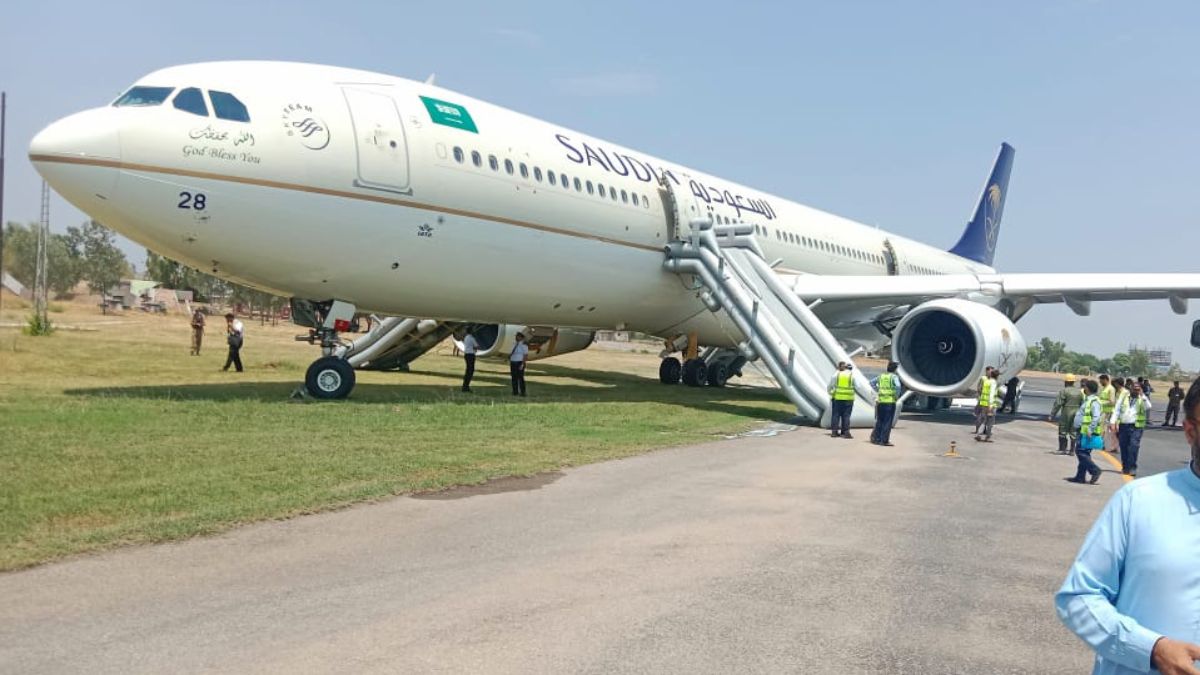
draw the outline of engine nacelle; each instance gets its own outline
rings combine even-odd
[[[999,382],[1004,382],[1023,368],[1027,357],[1026,343],[1013,322],[1000,312],[985,305],[961,299],[943,299],[923,303],[906,314],[893,332],[892,357],[899,363],[898,372],[903,382],[916,391],[933,396],[950,397],[967,390],[973,390],[988,365],[1000,370]]]
[[[477,342],[477,358],[507,358],[516,344],[515,336],[518,331],[524,333],[529,349],[528,360],[532,361],[582,350],[587,348],[594,340],[594,331],[578,329],[540,326],[524,326],[508,324],[488,324],[476,326],[473,332]],[[456,345],[461,349],[461,342],[456,340]]]

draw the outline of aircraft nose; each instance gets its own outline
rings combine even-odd
[[[100,108],[71,115],[54,122],[38,133],[31,141],[29,151],[30,159],[35,162],[45,158],[77,157],[116,160],[120,159],[119,129],[113,108]]]

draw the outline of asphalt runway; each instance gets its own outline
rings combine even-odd
[[[1002,419],[993,445],[970,441],[969,415],[953,412],[904,418],[889,449],[870,445],[861,431],[854,440],[831,439],[820,429],[802,428],[672,449],[537,477],[389,501],[336,512],[246,527],[220,536],[83,557],[0,577],[0,673],[263,672],[576,672],[580,673],[711,672],[1080,673],[1091,668],[1091,654],[1056,618],[1052,598],[1094,517],[1123,481],[1110,473],[1096,486],[1064,484],[1074,459],[1051,454],[1055,427],[1029,418]],[[1181,453],[1167,432],[1154,434],[1155,461],[1170,469]],[[941,457],[954,440],[962,458]]]

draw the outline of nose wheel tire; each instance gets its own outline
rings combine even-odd
[[[660,364],[659,375],[661,384],[679,384],[683,368],[678,358],[670,357],[662,360]]]
[[[306,389],[313,398],[328,400],[346,398],[354,387],[356,379],[353,367],[344,359],[331,356],[327,356],[314,361],[307,370],[305,380]]]

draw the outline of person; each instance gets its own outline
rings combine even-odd
[[[1149,399],[1142,390],[1140,384],[1134,383],[1130,389],[1129,394],[1125,400],[1125,411],[1118,411],[1121,418],[1121,425],[1127,428],[1123,431],[1127,436],[1124,444],[1121,458],[1123,474],[1136,477],[1141,440],[1147,423],[1149,412],[1152,406]]]
[[[515,337],[516,343],[510,354],[510,372],[512,384],[512,392],[514,396],[526,396],[525,370],[528,356],[528,348],[523,332],[518,332]]]
[[[240,358],[240,349],[242,348],[244,340],[244,326],[242,322],[236,318],[232,312],[225,315],[227,334],[227,340],[228,350],[227,359],[222,370],[227,372],[231,364],[234,365],[237,372],[243,372],[243,365]]]
[[[977,431],[975,441],[992,443],[992,437],[996,416],[996,412],[999,399],[998,391],[999,385],[998,380],[999,372],[997,368],[988,367],[988,375],[985,384],[980,393],[977,403],[978,408],[981,409],[981,414],[983,421],[983,431],[981,436]]]
[[[461,391],[467,393],[471,393],[470,385],[472,380],[475,369],[477,350],[477,342],[472,332],[460,330],[455,333],[456,340],[462,343],[462,351],[465,364],[465,369],[462,384]]]
[[[1002,403],[999,408],[999,412],[1004,412],[1005,408],[1009,409],[1010,414],[1016,414],[1016,398],[1020,382],[1018,377],[1015,375],[1007,381]]]
[[[1083,400],[1083,395],[1081,391],[1076,385],[1076,378],[1073,374],[1069,374],[1064,377],[1063,387],[1057,395],[1048,419],[1053,422],[1057,416],[1058,426],[1058,454],[1074,454],[1076,442],[1075,427],[1073,426],[1075,415]]]
[[[853,407],[855,395],[853,384],[852,364],[844,362],[839,362],[835,373],[828,386],[828,390],[831,397],[831,437],[852,438],[850,431],[850,419]]]
[[[1075,476],[1063,480],[1075,483],[1084,483],[1087,475],[1091,475],[1090,484],[1097,484],[1102,471],[1091,458],[1091,450],[1103,448],[1102,432],[1105,424],[1102,409],[1102,404],[1098,396],[1099,387],[1096,381],[1087,380],[1085,384],[1085,397],[1080,407],[1076,412],[1074,423],[1078,431],[1078,442],[1076,447],[1077,469]]]
[[[986,416],[983,402],[985,389],[990,387],[989,381],[992,373],[992,368],[987,365],[983,374],[978,381],[976,390],[979,395],[974,411],[974,418],[975,424],[974,435],[978,436]]]
[[[1127,379],[1120,377],[1112,379],[1112,384],[1115,394],[1115,403],[1113,411],[1106,413],[1107,434],[1114,439],[1118,455],[1125,456],[1128,437],[1127,433],[1123,434],[1121,428],[1121,422],[1119,418],[1119,411],[1125,409],[1130,390],[1126,387]],[[1107,435],[1106,437],[1106,450],[1110,450]],[[1132,377],[1127,381],[1132,383]]]
[[[1148,397],[1153,393],[1154,389],[1151,384],[1148,378],[1144,376],[1139,378],[1139,383],[1141,387],[1144,394]]]
[[[1174,381],[1172,388],[1167,391],[1168,403],[1164,418],[1163,427],[1177,427],[1180,404],[1184,397],[1184,391],[1180,386],[1180,381]]]
[[[197,356],[200,354],[202,340],[206,321],[206,317],[198,306],[194,311],[190,323],[192,332],[191,349],[190,354]]]
[[[1090,530],[1055,599],[1058,616],[1066,626],[1095,651],[1094,675],[1158,672],[1168,675],[1199,673],[1194,663],[1200,659],[1200,644],[1195,644],[1200,606],[1200,522],[1196,512],[1200,499],[1200,378],[1189,388],[1184,405],[1184,432],[1191,451],[1190,466],[1126,484],[1112,496]]]
[[[871,436],[871,442],[883,446],[894,446],[890,441],[890,434],[894,424],[897,398],[902,394],[902,387],[899,377],[896,373],[899,365],[894,361],[888,363],[886,372],[879,375],[872,383],[877,393],[876,402],[876,421],[874,430]]]
[[[1108,374],[1101,374],[1099,377],[1099,396],[1102,408],[1102,412],[1104,420],[1109,420],[1116,403],[1116,389]],[[1105,421],[1105,432],[1103,437],[1104,443],[1101,449],[1108,450],[1112,450],[1117,449],[1117,440],[1114,432],[1110,434]]]

